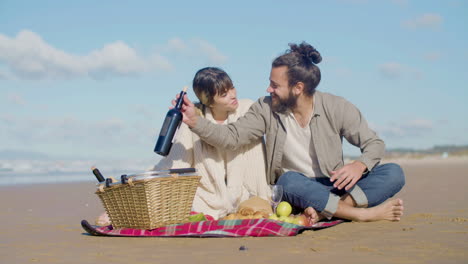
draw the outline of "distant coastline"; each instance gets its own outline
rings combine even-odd
[[[452,159],[468,159],[468,145],[463,145],[459,146],[453,145],[441,145],[426,149],[400,148],[390,148],[386,150],[383,160],[425,160],[432,159],[430,160],[445,159],[449,158]],[[358,158],[357,156],[346,156],[345,154],[345,159],[354,160]]]

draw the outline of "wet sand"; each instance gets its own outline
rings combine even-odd
[[[28,185],[0,187],[0,218],[2,222],[0,229],[0,258],[2,263],[291,263],[296,261],[303,263],[409,263],[468,263],[468,159],[403,160],[397,161],[404,169],[406,176],[406,187],[395,196],[404,200],[405,214],[400,222],[381,221],[370,223],[347,222],[331,228],[314,231],[306,231],[294,237],[238,238],[144,238],[96,237],[87,235],[79,224],[82,218],[92,222],[103,209],[96,195],[94,182],[87,183]],[[243,252],[238,249],[242,246],[247,247]]]

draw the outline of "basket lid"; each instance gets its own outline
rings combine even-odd
[[[178,168],[176,169],[163,170],[155,171],[147,171],[139,173],[124,175],[121,176],[121,181],[117,181],[110,183],[106,183],[106,187],[109,187],[118,185],[125,184],[127,180],[131,178],[133,182],[140,181],[144,181],[159,178],[173,177],[175,176],[179,177],[192,176],[197,176],[195,168]],[[100,185],[102,184],[97,184]]]
[[[155,178],[159,178],[170,177],[174,175],[181,176],[195,176],[196,170],[195,168],[181,168],[179,169],[162,170],[158,171],[148,171],[140,173],[133,174],[127,175],[127,178],[133,178],[133,180],[139,180]]]

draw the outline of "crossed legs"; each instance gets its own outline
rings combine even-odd
[[[294,172],[287,172],[280,177],[277,184],[282,185],[285,193],[283,198],[294,206],[298,208],[304,209],[304,214],[309,220],[311,224],[315,223],[326,217],[334,216],[339,218],[356,221],[377,221],[382,220],[395,221],[399,221],[403,213],[403,201],[400,199],[389,199],[403,187],[404,183],[404,174],[400,167],[396,164],[383,164],[375,167],[370,173],[366,175],[357,183],[356,187],[348,192],[341,190],[334,189],[332,184],[328,178],[308,178],[300,173]]]

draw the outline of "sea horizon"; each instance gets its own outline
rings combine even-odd
[[[43,173],[31,172],[0,172],[0,186],[30,185],[45,184],[64,183],[87,182],[97,182],[92,173],[82,172],[47,172]]]

